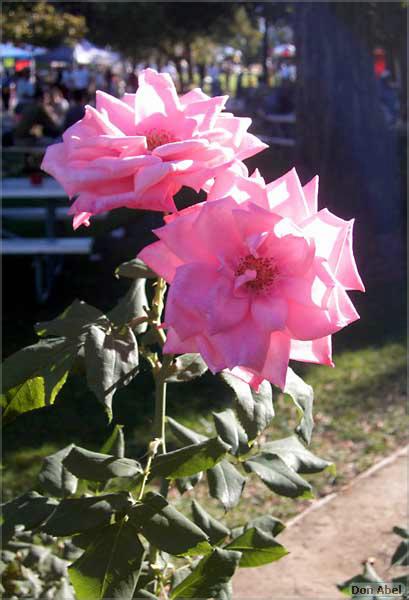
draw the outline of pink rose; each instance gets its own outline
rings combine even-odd
[[[63,136],[63,142],[49,146],[42,164],[43,169],[58,180],[70,197],[77,197],[70,211],[74,216],[74,229],[83,224],[89,225],[89,217],[117,207],[124,207],[165,211],[176,211],[173,196],[185,185],[198,191],[211,181],[223,169],[233,166],[246,174],[242,160],[263,150],[267,146],[247,131],[252,119],[235,117],[231,114],[222,112],[228,96],[210,98],[199,89],[193,90],[179,98],[172,80],[168,74],[159,74],[151,69],[145,69],[139,77],[139,87],[136,94],[125,94],[121,100],[98,90],[96,100],[96,108],[87,105],[84,118],[68,129]]]
[[[264,378],[284,388],[289,359],[332,365],[331,350],[331,335],[359,317],[345,290],[354,289],[365,291],[354,261],[352,246],[352,222],[342,220],[325,209],[317,211],[318,177],[302,188],[297,173],[293,170],[267,186],[258,173],[250,179],[229,173],[217,180],[209,195],[210,201],[196,205],[166,218],[166,225],[155,231],[160,241],[146,247],[139,255],[149,266],[171,283],[166,305],[165,319],[168,335],[164,351],[170,353],[199,352],[213,372],[228,368],[256,387]]]

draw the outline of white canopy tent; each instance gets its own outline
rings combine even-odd
[[[74,46],[73,58],[77,63],[82,64],[112,65],[120,59],[120,57],[118,53],[96,47],[87,40],[83,40]]]

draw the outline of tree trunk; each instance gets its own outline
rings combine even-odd
[[[263,75],[264,82],[268,84],[268,77],[269,73],[268,68],[269,46],[269,32],[270,20],[268,12],[268,7],[264,7],[264,28],[265,26],[263,37],[262,63]]]
[[[348,219],[356,217],[357,242],[364,253],[370,238],[373,244],[374,235],[388,236],[400,230],[401,206],[399,176],[398,146],[394,133],[387,128],[379,100],[373,65],[370,3],[352,3],[308,2],[297,4],[296,35],[297,59],[297,136],[296,163],[304,181],[318,173],[320,177],[320,207],[326,206],[340,217]]]

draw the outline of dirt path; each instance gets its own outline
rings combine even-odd
[[[408,520],[407,448],[374,466],[337,494],[325,498],[293,520],[278,538],[291,553],[278,562],[256,569],[241,569],[233,581],[235,600],[334,600],[345,597],[337,590],[336,585],[359,573],[362,561],[369,557],[376,558],[375,568],[379,569],[380,574],[384,573],[399,540],[391,531],[394,525],[404,525]]]

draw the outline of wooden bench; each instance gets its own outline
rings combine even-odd
[[[5,219],[31,221],[45,221],[48,216],[48,210],[44,207],[18,207],[14,208],[2,208],[0,214],[1,217]],[[72,215],[68,215],[68,207],[57,207],[55,210],[55,218],[61,220],[72,219]]]
[[[1,239],[1,252],[3,255],[16,256],[32,256],[34,269],[36,295],[39,302],[44,303],[49,297],[52,290],[54,281],[56,276],[61,273],[64,257],[68,255],[89,255],[92,249],[93,238],[88,237],[66,238],[32,238],[10,237]]]
[[[269,114],[260,109],[259,108],[257,115],[263,123],[263,124],[270,125],[271,133],[273,135],[266,135],[262,134],[258,136],[262,141],[271,145],[291,146],[295,146],[295,138],[289,135],[290,130],[292,134],[296,121],[296,117],[294,113],[286,114]]]
[[[2,153],[23,154],[36,154],[41,155],[46,153],[47,146],[25,146],[14,145],[10,146],[2,146]]]
[[[49,217],[49,210],[45,207],[16,207],[10,208],[0,208],[0,218],[14,220],[19,220],[37,222],[46,221]],[[55,207],[53,215],[56,220],[71,220],[74,216],[69,213],[69,206],[65,207]],[[108,213],[102,213],[93,216],[93,220],[102,220],[106,218]]]
[[[1,239],[1,251],[3,255],[51,255],[86,255],[91,253],[93,238],[89,237],[65,238],[57,238],[53,239],[43,238],[24,238],[17,237],[11,238]]]
[[[33,238],[21,237],[6,229],[2,228],[1,254],[11,256],[31,256],[35,271],[35,284],[38,301],[43,303],[50,295],[55,277],[61,272],[64,256],[69,255],[89,255],[92,251],[93,237],[55,237],[55,220],[60,219],[69,219],[68,206],[56,206],[60,200],[67,201],[67,195],[61,186],[55,181],[49,178],[45,177],[41,185],[33,185],[27,178],[5,178],[2,182],[2,196],[7,202],[26,199],[43,202],[46,206],[18,206],[4,207],[1,212],[2,219],[33,221],[44,221],[47,237]],[[23,150],[19,146],[18,151]]]

